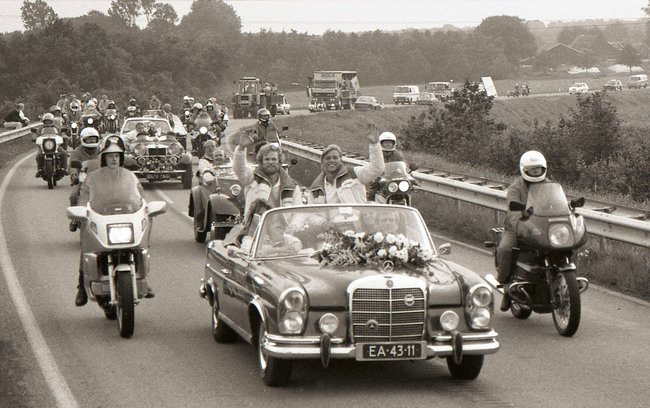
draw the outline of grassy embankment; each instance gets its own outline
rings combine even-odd
[[[275,120],[280,124],[289,126],[288,135],[326,145],[332,143],[340,144],[345,150],[368,155],[363,136],[367,125],[371,120],[382,130],[389,130],[399,134],[401,128],[411,116],[418,114],[427,107],[414,106],[366,113],[352,111],[330,112],[298,117],[279,117]],[[592,237],[577,258],[580,274],[601,285],[642,298],[650,299],[650,273],[647,268],[650,260],[650,250],[616,242]],[[453,238],[479,245],[485,240],[490,239],[489,228],[501,224],[500,215],[490,210],[478,206],[424,193],[416,193],[413,200],[414,204],[421,212],[431,227]],[[492,114],[497,121],[526,127],[536,118],[541,122],[549,121],[556,123],[560,114],[567,114],[568,109],[575,106],[575,96],[558,95],[544,98],[522,98],[496,101]],[[479,165],[466,165],[450,162],[429,152],[405,152],[406,159],[426,167],[468,174],[481,175],[488,179],[510,182],[514,174],[506,175],[496,173]],[[644,108],[650,103],[650,91],[642,90],[610,94],[624,125],[639,126],[649,118]],[[636,203],[626,197],[600,195],[567,189],[567,193],[577,196],[581,195],[601,201],[650,210],[650,203]],[[293,173],[301,183],[307,184],[317,175],[318,167],[315,163],[303,161],[295,167]]]

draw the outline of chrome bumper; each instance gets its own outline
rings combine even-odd
[[[331,337],[329,350],[322,350],[321,345],[321,337],[316,336],[296,338],[292,337],[267,334],[266,339],[262,342],[265,355],[273,357],[287,359],[312,359],[321,358],[324,352],[334,359],[354,359],[357,354],[357,345],[344,343],[344,339],[337,337]],[[493,330],[489,332],[462,334],[462,355],[474,355],[495,354],[499,349],[498,334]],[[426,358],[454,356],[455,352],[451,334],[436,337],[426,344]]]

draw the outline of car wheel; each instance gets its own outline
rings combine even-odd
[[[264,383],[269,386],[279,386],[286,385],[289,381],[292,369],[292,363],[290,360],[280,359],[265,355],[263,351],[263,348],[267,341],[266,336],[266,329],[264,323],[260,320],[257,338],[258,362],[259,363],[260,375]]]
[[[451,375],[455,378],[466,380],[473,380],[477,378],[481,371],[484,360],[484,355],[464,355],[460,364],[456,364],[453,357],[446,357],[447,365]]]
[[[215,294],[215,299],[213,300],[212,311],[211,325],[212,329],[212,335],[215,342],[220,343],[229,343],[235,341],[237,337],[236,333],[228,326],[224,322],[219,319],[219,307],[218,300]]]
[[[183,189],[191,189],[192,187],[193,177],[191,163],[188,168],[185,170],[185,174],[184,172],[181,180]]]

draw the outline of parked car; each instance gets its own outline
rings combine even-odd
[[[631,75],[628,79],[626,83],[627,88],[629,89],[634,88],[638,89],[643,88],[647,88],[648,84],[648,78],[646,74],[637,74],[635,75]]]
[[[346,359],[369,362],[384,361],[415,361],[438,357],[444,359],[452,376],[463,379],[475,379],[480,373],[485,355],[498,352],[498,335],[491,327],[494,305],[493,292],[478,274],[440,257],[451,252],[450,244],[443,244],[436,250],[425,222],[417,209],[405,206],[378,204],[302,205],[270,209],[252,217],[250,227],[239,236],[209,241],[200,295],[207,300],[212,310],[211,327],[214,340],[220,343],[233,342],[239,336],[256,347],[261,379],[268,386],[283,385],[290,380],[293,359],[319,360],[326,368],[332,359]]]
[[[427,92],[421,92],[420,97],[415,103],[419,105],[434,105],[438,100],[433,93]]]
[[[283,97],[283,99],[282,103],[278,104],[276,114],[290,115],[291,106],[287,101],[285,97]]]
[[[395,87],[393,91],[393,100],[396,105],[400,103],[404,104],[409,103],[407,104],[417,103],[420,95],[419,87],[415,85],[401,85]]]
[[[354,104],[354,108],[358,110],[379,110],[383,109],[383,105],[373,96],[359,96]]]
[[[569,94],[581,94],[586,93],[590,90],[589,89],[588,85],[585,83],[574,83],[569,89]]]
[[[607,91],[608,90],[612,91],[621,90],[623,89],[623,85],[621,81],[617,79],[611,79],[604,85],[603,89]]]

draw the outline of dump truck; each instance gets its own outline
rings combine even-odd
[[[268,108],[272,116],[276,115],[278,109],[278,105],[282,104],[284,100],[284,95],[279,93],[277,84],[269,83],[262,83],[259,78],[253,77],[243,77],[234,83],[238,84],[238,92],[234,93],[232,99],[232,114],[234,119],[245,118],[249,116],[256,117],[257,110],[261,108]]]
[[[359,81],[356,71],[315,71],[313,77],[309,79],[309,85],[307,91],[310,98],[323,103],[325,109],[330,110],[351,109],[357,98],[361,94]]]

